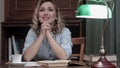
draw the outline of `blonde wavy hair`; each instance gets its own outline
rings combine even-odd
[[[57,18],[55,21],[53,26],[55,27],[52,28],[52,32],[55,34],[60,33],[65,25],[63,22],[62,18],[61,17],[59,9],[56,7],[55,3],[51,0],[39,0],[39,1],[36,7],[34,12],[32,21],[33,23],[32,27],[35,31],[37,34],[38,36],[40,32],[40,30],[41,24],[39,20],[38,21],[39,8],[41,5],[42,4],[45,2],[50,2],[54,5],[56,10]]]

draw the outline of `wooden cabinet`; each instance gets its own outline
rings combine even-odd
[[[14,21],[10,21],[8,22],[2,22],[1,26],[2,34],[0,35],[2,35],[1,39],[2,37],[1,44],[2,42],[1,49],[1,56],[2,62],[4,62],[8,61],[8,56],[9,50],[8,52],[9,47],[8,42],[8,38],[12,37],[12,35],[14,35],[16,40],[17,40],[20,46],[20,53],[22,51],[24,40],[28,30],[29,30],[30,27],[28,23],[30,22],[24,22],[16,21],[12,22]]]
[[[24,40],[27,33],[30,27],[30,24],[32,24],[32,18],[35,7],[38,1],[39,0],[5,0],[5,21],[1,23],[1,27],[2,33],[1,32],[2,37],[1,54],[2,55],[1,58],[3,62],[6,61],[4,62],[8,61],[8,38],[12,36],[10,35],[14,35],[17,41],[18,40],[19,40],[21,48],[21,52],[22,51]],[[65,23],[68,28],[70,28],[70,29],[72,33],[72,37],[84,36],[85,33],[82,31],[85,30],[82,22],[82,19],[76,19],[75,16],[75,12],[77,5],[77,1],[79,0],[52,0],[55,1],[59,8],[62,15],[65,20]],[[82,5],[82,2],[81,3]]]

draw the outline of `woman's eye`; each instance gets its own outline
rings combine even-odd
[[[40,12],[44,11],[44,9],[40,9]]]
[[[49,11],[53,11],[53,9],[49,9]]]

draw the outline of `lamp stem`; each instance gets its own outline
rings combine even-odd
[[[107,19],[103,27],[102,36],[101,43],[101,45],[100,49],[101,47],[100,52],[101,56],[105,56],[106,52],[104,48],[104,34],[106,29],[109,22],[109,19]]]
[[[105,25],[103,26],[102,39],[101,45],[101,49],[104,49],[104,51],[105,51],[104,47],[104,34],[106,29],[109,22],[109,12],[107,7],[107,13],[108,11],[107,15],[107,19],[105,21]],[[107,1],[105,0],[103,0],[106,6],[108,7]],[[101,52],[101,51],[100,50],[100,52]],[[104,52],[104,53],[105,53],[105,52]]]
[[[103,27],[103,30],[101,36],[102,34],[102,40],[101,38],[102,42],[101,40],[101,46],[104,46],[104,34],[106,29],[109,22],[109,19],[107,19]]]

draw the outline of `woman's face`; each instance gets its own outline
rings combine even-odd
[[[48,23],[52,24],[55,20],[57,18],[56,15],[56,10],[54,5],[50,2],[45,2],[42,4],[41,5],[39,9],[39,21],[42,23]]]

